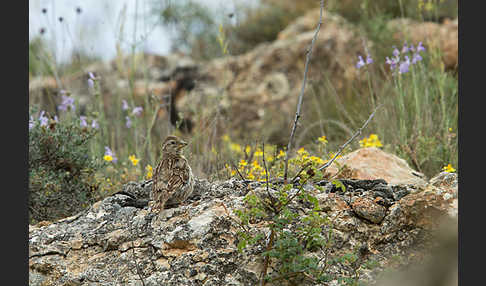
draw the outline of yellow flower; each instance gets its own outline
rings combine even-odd
[[[245,149],[245,151],[248,155],[251,151],[251,148],[248,144]]]
[[[308,158],[309,156],[309,154],[303,147],[301,148],[297,151],[297,154],[302,158],[300,159],[304,159],[304,160]]]
[[[239,163],[239,167],[241,167],[239,168],[247,166],[247,161],[243,159],[241,159]]]
[[[139,160],[140,159],[137,159],[135,155],[131,155],[130,157],[129,155],[129,159],[134,166],[136,166],[138,164]]]
[[[443,167],[443,171],[450,173],[454,173],[456,170],[450,165],[452,164],[448,164],[448,165]]]
[[[322,136],[318,138],[318,141],[322,143],[323,144],[329,143],[328,142],[326,138],[326,136]]]
[[[145,168],[146,172],[147,170],[146,179],[151,179],[153,175],[153,167],[151,165],[147,165]]]
[[[276,158],[279,159],[286,156],[286,152],[282,151],[284,150],[279,150],[279,153]]]
[[[113,159],[114,158],[110,155],[104,155],[103,159],[106,161],[111,162]]]
[[[263,154],[262,150],[258,149],[257,149],[254,154],[254,156],[259,157],[263,156]]]
[[[381,142],[376,134],[372,134],[367,138],[363,138],[363,139],[359,141],[360,147],[365,147],[363,148],[370,147],[381,147],[383,146]]]
[[[311,156],[310,159],[311,161],[320,165],[325,163],[326,162],[319,157],[315,156]]]
[[[230,137],[226,134],[222,136],[222,140],[225,142],[230,142]]]

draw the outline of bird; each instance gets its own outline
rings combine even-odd
[[[154,212],[159,212],[163,210],[166,205],[173,205],[182,203],[192,194],[194,187],[194,177],[190,166],[187,160],[182,154],[182,149],[188,145],[185,141],[174,135],[170,135],[163,141],[161,150],[162,154],[160,162],[156,166],[152,179],[151,202],[151,210]]]

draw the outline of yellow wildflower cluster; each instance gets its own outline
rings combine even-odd
[[[300,166],[308,163],[312,163],[312,165],[316,166],[324,164],[326,161],[321,158],[317,156],[311,156],[308,151],[306,151],[303,147],[299,149],[298,148],[297,154],[298,156],[294,158],[289,160],[289,163],[295,164]]]
[[[370,147],[381,147],[383,146],[381,142],[376,134],[372,134],[367,138],[363,138],[363,139],[359,141],[360,147],[365,147],[363,148]]]
[[[457,170],[453,168],[451,164],[447,164],[449,165],[443,167],[443,171],[450,173],[453,173]]]
[[[145,178],[147,179],[151,179],[153,175],[153,168],[150,164],[145,167],[146,173]]]
[[[258,161],[254,159],[250,164],[247,160],[241,159],[238,164],[238,172],[247,179],[251,180],[264,181],[266,180],[266,174],[267,174],[264,167],[260,165]],[[233,169],[227,164],[226,163],[226,167],[232,176],[235,176],[237,173],[237,171]]]
[[[137,159],[135,155],[131,155],[130,154],[129,159],[133,165],[134,166],[136,166],[138,164],[139,160],[140,159]]]
[[[318,141],[322,144],[324,145],[328,143],[326,136],[322,136],[318,138]]]

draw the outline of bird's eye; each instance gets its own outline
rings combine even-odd
[[[175,144],[175,142],[173,141],[171,141],[170,144]]]

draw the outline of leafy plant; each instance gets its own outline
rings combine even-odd
[[[30,109],[31,119],[29,123],[29,209],[31,221],[51,220],[75,214],[93,202],[94,196],[98,186],[94,181],[94,173],[103,166],[101,161],[92,159],[89,155],[89,142],[96,133],[96,129],[92,128],[81,127],[79,121],[60,121],[55,118],[48,118],[44,112],[40,113],[39,119],[33,119],[35,109]]]

